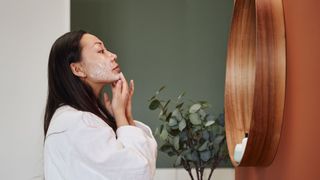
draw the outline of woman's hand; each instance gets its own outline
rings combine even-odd
[[[116,119],[116,120],[121,119],[126,119],[128,124],[133,125],[135,125],[133,116],[132,115],[132,97],[134,93],[134,83],[132,79],[130,82],[130,88],[128,88],[127,82],[123,74],[121,72],[120,77],[120,79],[112,84],[111,86],[113,95],[113,99],[111,102],[107,93],[105,91],[104,96],[104,103],[106,108],[112,116],[113,115]],[[123,107],[125,110],[125,112],[123,112]]]
[[[108,110],[111,109],[110,112],[112,112],[114,117],[115,117],[116,121],[118,127],[123,125],[127,125],[129,124],[126,116],[126,108],[128,103],[129,95],[129,90],[128,85],[122,73],[120,75],[120,79],[115,82],[111,84],[112,94],[113,94],[111,103],[110,101],[107,101],[106,103],[106,107]],[[105,96],[105,101],[109,99],[110,98],[106,98],[106,94]]]
[[[132,79],[130,82],[129,96],[126,110],[126,115],[128,122],[130,125],[134,125],[135,127],[134,119],[132,115],[132,99],[134,92],[134,82]]]

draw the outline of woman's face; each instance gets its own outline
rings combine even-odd
[[[104,45],[102,41],[95,36],[90,34],[84,34],[81,39],[80,44],[82,49],[81,54],[81,59],[80,63],[83,69],[85,76],[84,80],[91,84],[101,83],[105,84],[108,83],[108,84],[120,79],[120,66],[116,63],[117,55],[107,50]]]

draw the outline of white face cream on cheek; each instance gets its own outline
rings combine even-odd
[[[87,64],[86,68],[87,70],[87,76],[94,81],[105,82],[112,82],[118,79],[119,79],[118,75],[114,74],[112,70],[112,68],[110,64],[106,62],[100,62],[98,63],[93,63]]]

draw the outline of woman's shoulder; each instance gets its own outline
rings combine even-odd
[[[75,122],[82,118],[82,116],[83,112],[76,109],[68,105],[64,105],[56,109],[56,110],[51,119],[47,134],[46,136],[48,136],[55,133],[61,133],[67,130],[74,125]]]
[[[78,110],[68,105],[63,105],[56,110],[51,120],[47,134],[47,136],[54,133],[60,133],[79,127],[79,125],[84,125],[90,127],[100,127],[107,126],[107,124],[101,119],[92,113]]]

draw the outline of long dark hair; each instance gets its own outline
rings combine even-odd
[[[44,118],[44,133],[46,136],[50,123],[51,119],[55,111],[60,107],[64,105],[68,105],[78,110],[90,112],[96,115],[105,121],[115,132],[116,126],[114,118],[106,109],[102,104],[99,99],[95,96],[92,88],[78,77],[73,74],[71,69],[70,64],[74,62],[79,62],[81,59],[81,50],[80,41],[83,35],[88,32],[81,30],[66,33],[57,39],[52,46],[49,57],[48,68],[48,92],[47,101]]]

